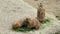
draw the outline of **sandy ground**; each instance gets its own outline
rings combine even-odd
[[[33,12],[37,10],[36,9],[26,3],[21,0],[0,0],[0,34],[27,34],[29,33],[16,32],[11,30],[12,26],[12,24],[14,21],[14,20],[26,17],[31,17],[32,15],[32,18],[36,16],[36,12]],[[33,33],[32,31],[31,33]],[[37,31],[37,33],[38,33],[38,32]]]

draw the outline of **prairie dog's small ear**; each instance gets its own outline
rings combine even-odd
[[[28,22],[28,18],[26,18],[26,22]]]
[[[38,6],[37,10],[38,9],[43,7],[43,3],[39,3]]]

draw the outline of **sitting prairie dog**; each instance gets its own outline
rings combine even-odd
[[[38,20],[37,19],[25,18],[26,19],[21,19],[17,20],[12,24],[12,28],[15,29],[18,27],[26,26],[27,27],[31,29],[33,28],[38,30],[40,26],[40,24]]]
[[[18,27],[22,27],[25,21],[24,17],[23,19],[15,20],[16,21],[12,24],[12,28],[15,29]]]
[[[33,28],[38,30],[40,26],[40,24],[38,20],[36,19],[26,18],[28,24],[27,27],[31,29]]]

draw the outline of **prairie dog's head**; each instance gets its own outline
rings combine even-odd
[[[29,23],[33,20],[31,18],[26,18],[27,23]]]

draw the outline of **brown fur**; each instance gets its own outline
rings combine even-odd
[[[28,24],[28,26],[27,27],[31,29],[32,28],[37,29],[38,30],[40,26],[40,24],[38,20],[36,19],[27,18]]]
[[[32,28],[37,29],[38,30],[40,26],[40,24],[38,20],[36,19],[27,18],[25,19],[16,20],[12,25],[12,28],[15,29],[18,27],[22,27],[23,25],[31,29]]]
[[[18,27],[22,27],[24,23],[25,19],[19,19],[21,20],[16,20],[12,25],[13,30],[14,29]]]
[[[44,22],[45,18],[45,8],[44,10],[43,6],[41,2],[37,12],[37,18],[40,22]]]

